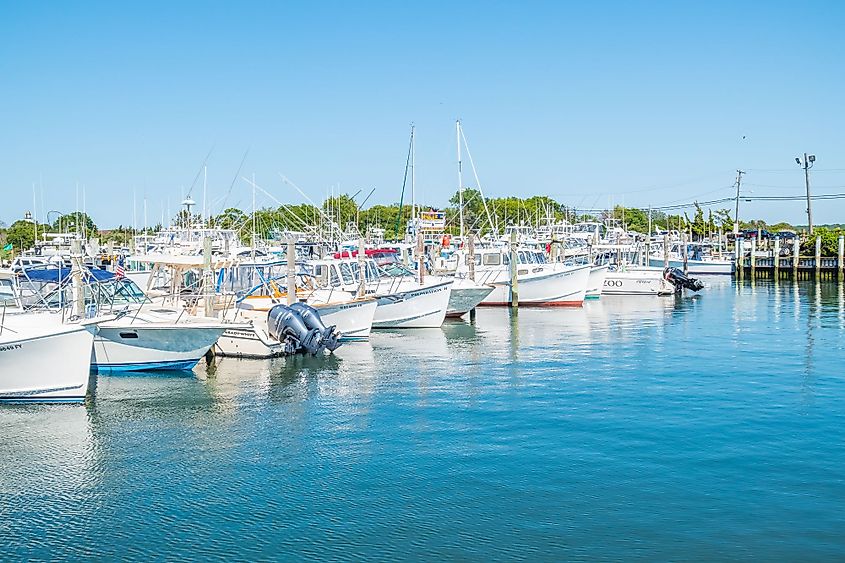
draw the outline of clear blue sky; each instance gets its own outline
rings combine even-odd
[[[145,194],[150,224],[160,220],[162,203],[170,200],[171,216],[209,150],[209,200],[223,199],[245,150],[250,150],[242,171],[284,203],[303,199],[277,177],[281,171],[317,201],[337,185],[345,192],[376,186],[371,203],[398,201],[410,122],[417,124],[417,199],[441,207],[456,189],[454,119],[461,117],[486,196],[546,194],[579,207],[606,206],[612,202],[643,206],[730,196],[736,168],[747,168],[746,185],[756,195],[803,194],[803,175],[793,158],[806,150],[819,156],[811,177],[816,193],[845,192],[845,52],[845,6],[840,2],[445,2],[441,3],[371,2],[216,2],[60,3],[1,1],[0,6],[0,187],[3,195],[0,218],[9,224],[31,208],[33,181],[46,210],[73,211],[77,182],[85,186],[87,209],[102,228],[132,223],[132,190],[137,193],[139,223]],[[805,222],[802,202],[744,204],[740,215]],[[845,200],[814,204],[815,223],[845,221]],[[238,180],[226,203],[250,207],[252,193]],[[273,202],[261,195],[259,205]]]

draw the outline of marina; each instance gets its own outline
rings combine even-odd
[[[449,320],[439,329],[421,329],[409,340],[403,331],[376,331],[369,340],[341,347],[327,360],[299,355],[257,362],[226,358],[188,373],[155,372],[100,376],[86,405],[40,405],[0,410],[4,456],[0,456],[0,482],[5,500],[4,553],[14,558],[152,557],[165,551],[177,558],[217,558],[236,551],[247,559],[274,558],[283,550],[286,558],[402,558],[411,549],[438,558],[576,558],[719,559],[835,559],[842,551],[842,412],[845,385],[838,369],[845,326],[844,286],[825,282],[732,281],[729,277],[707,278],[707,291],[691,297],[602,298],[578,308],[479,309],[474,322]]]
[[[5,561],[443,561],[845,561],[845,225],[845,114],[841,110],[844,4],[811,0],[792,10],[764,3],[478,2],[373,3],[369,2],[85,3],[5,3],[0,20],[0,74],[3,78],[0,197],[0,556]]]

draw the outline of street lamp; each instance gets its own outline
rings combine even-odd
[[[808,169],[812,168],[816,160],[816,156],[803,153],[803,163],[800,157],[795,158],[796,163],[804,169],[805,177],[805,182],[807,202],[807,210],[809,233],[812,237],[813,233],[813,227],[811,207],[811,201]]]

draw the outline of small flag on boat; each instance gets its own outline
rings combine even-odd
[[[121,255],[118,259],[118,261],[115,270],[115,274],[117,278],[121,278],[124,277],[125,273],[124,268],[124,259]]]

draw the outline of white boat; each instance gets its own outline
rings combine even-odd
[[[422,285],[382,295],[376,297],[378,304],[373,321],[373,328],[437,328],[442,325],[446,315],[453,281],[444,281],[428,285]]]
[[[219,356],[244,358],[263,359],[277,357],[284,355],[284,345],[276,339],[269,335],[267,323],[268,311],[234,309],[227,313],[226,318],[238,323],[245,323],[249,326],[233,326],[226,329],[215,344],[214,353]]]
[[[604,282],[606,278],[608,270],[608,265],[591,266],[585,299],[599,299],[604,289]]]
[[[729,275],[733,273],[735,268],[735,264],[733,260],[713,258],[714,259],[696,260],[688,259],[686,263],[686,272],[692,275]],[[685,269],[683,258],[670,257],[669,263],[669,267],[676,268],[683,271]],[[662,268],[664,264],[663,258],[658,258],[652,257],[649,262],[651,267],[658,267]]]
[[[456,277],[452,286],[446,314],[446,317],[455,318],[460,317],[479,305],[495,288],[491,285],[485,284],[481,284],[467,278],[460,278]]]
[[[674,286],[665,279],[663,269],[640,266],[624,266],[616,268],[612,267],[608,270],[604,281],[602,295],[672,295],[675,291]]]
[[[397,261],[391,261],[378,267],[373,259],[368,258],[364,260],[352,259],[320,260],[308,261],[313,277],[320,283],[330,288],[329,292],[336,291],[357,292],[376,299],[377,303],[371,328],[436,328],[441,326],[445,318],[454,279],[435,277],[420,283],[414,279],[414,274]],[[363,287],[361,281],[362,263],[364,279]]]
[[[94,343],[91,359],[91,370],[98,372],[160,370],[192,370],[229,327],[222,322],[212,319],[206,321],[198,320],[187,315],[181,321],[163,321],[143,311],[135,311],[112,320],[101,322]]]
[[[517,268],[518,296],[520,305],[535,306],[582,306],[586,294],[590,272],[590,265],[570,265],[562,263],[546,263],[544,254],[540,251],[520,250],[516,253],[519,261]],[[511,303],[511,291],[509,254],[501,249],[488,248],[475,250],[475,280],[495,286],[492,290],[480,305],[507,305]],[[463,273],[469,269],[463,259],[458,272]]]
[[[33,314],[18,314],[5,316],[0,333],[0,402],[82,402],[89,388],[89,373],[92,345],[96,325],[62,324],[57,315],[45,313]]]
[[[668,253],[668,266],[684,271],[692,275],[729,275],[734,273],[735,265],[733,257],[723,255],[721,245],[701,242],[684,244],[679,241],[673,241]],[[653,249],[649,261],[649,266],[663,268],[665,262],[661,243],[657,241],[651,245]],[[684,253],[686,253],[686,268],[684,262]]]

